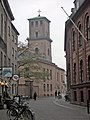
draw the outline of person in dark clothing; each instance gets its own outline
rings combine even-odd
[[[55,99],[57,96],[57,89],[55,92]]]
[[[33,97],[36,102],[37,94],[36,92],[35,92]]]

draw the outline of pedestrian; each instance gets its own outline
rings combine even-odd
[[[65,100],[68,101],[68,97],[69,96],[65,95]]]
[[[55,92],[55,99],[57,96],[57,89]]]
[[[35,91],[33,97],[36,102],[37,94]]]

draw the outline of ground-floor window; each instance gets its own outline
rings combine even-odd
[[[74,91],[74,101],[77,101],[77,93],[78,92]]]
[[[81,98],[81,102],[85,102],[84,101],[83,91],[80,91]]]
[[[90,90],[88,90],[88,99],[90,102]]]

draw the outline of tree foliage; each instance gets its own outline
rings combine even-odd
[[[20,76],[31,79],[36,80],[42,80],[40,79],[45,80],[45,77],[49,74],[47,72],[43,71],[43,69],[41,65],[38,60],[39,55],[38,55],[34,53],[32,53],[30,52],[28,47],[26,46],[24,45],[26,44],[20,43],[18,47],[18,71]]]

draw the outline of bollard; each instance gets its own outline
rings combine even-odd
[[[89,100],[87,100],[87,112],[89,115]]]

